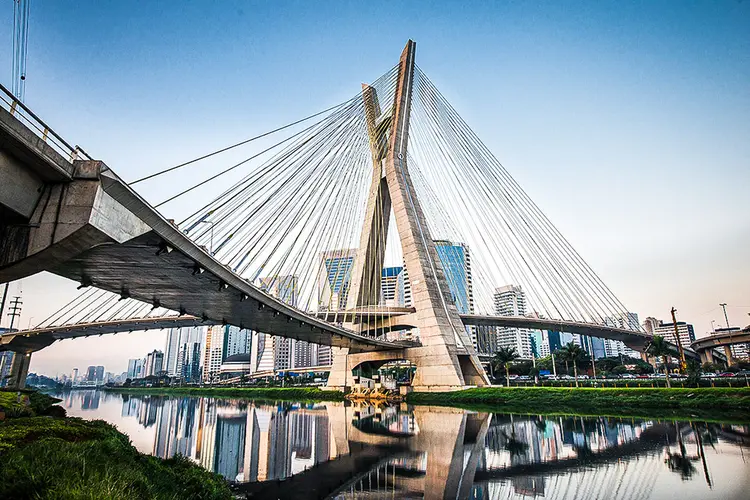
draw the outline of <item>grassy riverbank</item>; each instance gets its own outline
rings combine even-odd
[[[38,393],[26,393],[19,403],[15,392],[0,392],[0,405],[5,409],[6,419],[0,423],[0,498],[26,499],[91,498],[124,499],[138,498],[153,499],[195,498],[216,500],[231,499],[232,495],[225,480],[182,457],[165,460],[139,453],[130,443],[129,438],[114,427],[102,421],[88,421],[76,418],[56,418],[39,414],[65,413],[61,408],[48,405],[58,400]]]
[[[282,388],[239,388],[213,387],[170,387],[132,388],[114,387],[106,389],[115,392],[129,394],[172,395],[188,395],[217,397],[240,398],[254,400],[272,400],[309,401],[344,401],[344,392],[323,390],[318,388],[306,387]]]
[[[422,392],[408,394],[407,402],[413,404],[447,406],[489,410],[497,412],[530,413],[578,414],[585,413],[603,415],[615,415],[623,413],[653,417],[696,416],[715,418],[750,419],[750,389],[744,388],[731,389],[725,388],[662,389],[658,388],[550,388],[546,387],[526,388],[511,388],[494,387],[470,389],[453,392],[431,393]]]

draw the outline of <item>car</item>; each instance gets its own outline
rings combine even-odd
[[[589,376],[587,375],[580,375],[577,377],[581,380],[588,380],[589,378]]]
[[[706,373],[702,373],[701,376],[703,378],[714,378],[718,375],[717,374],[712,372],[708,372]]]
[[[632,379],[636,378],[635,375],[629,373],[625,373],[621,375],[620,378],[625,379]]]
[[[651,377],[647,374],[640,374],[635,377],[638,379],[648,379]]]
[[[718,374],[718,377],[735,377],[735,373],[731,372],[725,372]]]
[[[518,380],[530,380],[531,378],[532,377],[525,375],[523,375],[518,377]]]
[[[545,378],[547,380],[554,380],[552,381],[560,380],[560,377],[552,374],[553,375],[546,375]]]

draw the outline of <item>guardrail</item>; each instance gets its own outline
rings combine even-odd
[[[46,143],[70,162],[81,159],[93,160],[79,145],[73,146],[68,143],[25,105],[14,96],[7,88],[0,84],[0,105],[12,115],[21,121],[33,131]]]

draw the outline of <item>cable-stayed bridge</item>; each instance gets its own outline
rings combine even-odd
[[[0,348],[22,352],[14,373],[21,375],[32,351],[66,337],[186,324],[225,324],[335,347],[329,386],[343,388],[351,385],[352,370],[361,365],[404,359],[416,364],[415,389],[442,390],[489,383],[477,356],[477,336],[490,331],[523,349],[521,330],[540,329],[611,338],[642,352],[650,337],[628,319],[627,309],[572,247],[462,119],[415,62],[416,44],[409,40],[397,65],[349,100],[301,120],[129,183],[61,138],[26,107],[8,95],[0,116],[3,178],[12,180],[0,187],[3,244],[0,248],[0,281],[15,280],[46,270],[79,282],[87,290],[64,309],[72,314],[51,319],[36,329],[3,337]],[[150,203],[133,188],[137,184],[178,175],[175,192],[159,203]],[[256,150],[200,179],[185,175],[197,161],[221,162],[222,155],[255,146]],[[167,218],[168,206],[186,198],[210,200],[177,222]],[[197,196],[213,188],[214,196]]]

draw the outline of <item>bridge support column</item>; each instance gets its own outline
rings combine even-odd
[[[734,359],[733,360],[731,346],[725,344],[724,348],[724,352],[727,359],[727,366],[731,366],[736,363]]]
[[[710,363],[713,364],[714,362],[713,350],[711,349],[706,349],[699,352],[700,359],[702,364]]]
[[[346,393],[352,386],[352,371],[349,365],[349,349],[332,347],[332,363],[327,382],[326,388],[330,390],[338,390]]]
[[[30,365],[31,353],[16,353],[12,362],[8,387],[13,390],[25,389],[26,379]]]

